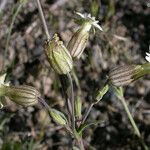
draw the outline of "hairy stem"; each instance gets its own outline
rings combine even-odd
[[[102,99],[102,97],[99,101],[91,103],[89,107],[87,109],[83,117],[81,124],[83,124],[86,120],[94,105],[101,101]]]
[[[45,33],[47,37],[47,39],[50,39],[50,35],[48,29],[45,19],[44,14],[42,9],[41,4],[39,0],[36,0],[38,8],[38,9],[40,16],[43,26]]]

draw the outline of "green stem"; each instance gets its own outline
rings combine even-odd
[[[148,148],[144,142],[142,138],[139,130],[130,112],[126,102],[124,98],[125,97],[119,97],[119,99],[123,105],[129,119],[133,128],[135,133],[138,137],[144,149],[144,150],[148,150]]]
[[[73,85],[72,78],[69,72],[67,75],[70,83],[71,89],[71,93],[70,91],[71,96],[70,100],[71,99],[72,113],[72,128],[74,132],[75,130],[75,106],[74,93]]]
[[[79,140],[78,138],[78,145],[80,149],[81,150],[85,150],[83,143],[82,136]]]
[[[16,18],[22,7],[25,3],[24,2],[20,2],[19,7],[18,5],[17,9],[14,14],[12,18],[11,24],[9,28],[7,37],[6,42],[5,50],[4,57],[6,60],[7,50],[8,52],[8,47],[11,35],[13,26],[15,22]],[[12,10],[12,14],[14,11],[16,6],[13,6]],[[4,67],[4,66],[3,65],[3,67]]]
[[[135,133],[138,137],[141,137],[141,135],[138,128],[137,127],[137,126],[129,110],[126,102],[124,98],[122,97],[121,96],[120,100],[122,103],[126,112],[129,119],[134,129]]]
[[[42,9],[41,4],[39,0],[36,0],[38,8],[38,9],[40,16],[43,26],[46,36],[47,36],[47,40],[51,39],[50,38],[50,35],[48,29],[45,19],[45,17]]]
[[[85,124],[84,123],[86,120],[88,116],[91,111],[91,110],[93,107],[95,103],[91,103],[89,107],[87,109],[84,116],[83,117],[81,124]]]

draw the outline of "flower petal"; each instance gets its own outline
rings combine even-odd
[[[85,15],[78,12],[75,12],[76,14],[82,18],[85,18]]]
[[[100,25],[99,25],[95,22],[93,22],[92,25],[101,31],[103,31],[103,30]]]
[[[149,62],[150,62],[150,53],[145,52],[147,53],[145,54],[148,55],[144,58]]]
[[[2,74],[1,76],[0,74],[0,85],[2,84],[6,84],[5,83],[6,74]]]

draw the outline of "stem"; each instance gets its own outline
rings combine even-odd
[[[78,141],[78,143],[80,150],[85,150],[83,143],[82,136]]]
[[[11,35],[13,26],[15,22],[17,16],[21,9],[24,4],[22,1],[17,8],[16,12],[15,9],[16,6],[13,6],[12,10],[12,14],[15,10],[14,16],[13,14],[12,20],[10,26],[8,30],[8,33],[6,41],[5,51],[4,56],[4,61],[6,59],[7,51],[8,51],[8,47]],[[3,62],[3,69],[5,65]]]
[[[48,29],[45,19],[41,5],[40,1],[38,0],[36,0],[38,8],[38,9],[40,16],[43,26],[45,33],[47,37],[47,39],[50,39],[50,35]]]
[[[95,103],[91,103],[93,104],[90,104],[89,108],[87,109],[85,115],[83,117],[81,125],[82,124],[86,121],[86,120],[88,116],[91,111],[91,110]]]
[[[137,127],[137,126],[130,112],[126,102],[123,96],[122,98],[121,96],[120,100],[122,103],[126,112],[129,119],[132,125],[136,135],[139,137],[141,137],[141,135],[138,128]]]
[[[100,92],[100,96],[98,96],[98,100],[96,100],[96,102],[91,103],[84,116],[81,123],[82,124],[85,122],[93,106],[102,100],[103,96],[105,95],[109,88],[107,84],[108,84],[108,80],[106,80],[104,84],[104,86]],[[97,99],[97,96],[94,98]],[[98,93],[98,95],[99,95],[99,94]]]
[[[67,75],[70,83],[71,89],[71,93],[70,91],[71,95],[71,99],[70,97],[71,101],[72,111],[72,119],[71,117],[72,121],[72,128],[74,132],[75,128],[75,106],[74,93],[73,85],[72,78],[69,72]]]
[[[88,116],[91,111],[91,110],[95,104],[96,104],[102,100],[102,97],[99,101],[91,103],[84,116],[83,117],[81,124],[83,124],[86,120]]]
[[[62,87],[62,92],[66,102],[67,113],[69,125],[71,124],[71,119],[70,121],[72,113],[72,109],[71,105],[70,100],[66,91],[67,91],[66,86],[67,88],[66,81],[65,83],[67,76],[66,78],[66,74],[65,76],[63,75],[59,75],[60,82]]]
[[[43,98],[39,97],[38,98],[39,102],[43,104],[47,110],[51,109],[51,108],[46,102]]]
[[[79,91],[79,93],[81,93],[81,89],[80,85],[79,80],[76,74],[75,69],[72,70],[72,75],[76,84],[77,87]]]
[[[125,110],[130,121],[135,133],[138,137],[144,149],[144,150],[148,150],[148,148],[144,142],[142,138],[139,130],[130,112],[126,102],[124,98],[125,97],[119,97],[119,99],[122,103]]]

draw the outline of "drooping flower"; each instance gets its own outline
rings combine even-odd
[[[145,52],[147,53],[146,54],[145,58],[149,63],[150,61],[150,53]]]
[[[102,31],[101,25],[100,27],[98,24],[99,21],[95,20],[95,17],[91,17],[91,15],[89,14],[82,14],[78,12],[75,13],[77,14],[79,18],[78,21],[81,25],[81,26],[73,35],[71,39],[68,44],[67,48],[70,52],[72,57],[77,58],[79,59],[85,48],[88,40],[89,38],[89,33],[92,28],[96,28],[101,31]]]

